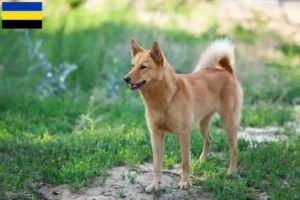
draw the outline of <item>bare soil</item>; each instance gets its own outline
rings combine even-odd
[[[179,174],[178,169],[170,170],[164,170],[162,178],[161,188],[163,188],[159,194],[146,194],[145,189],[151,181],[152,177],[152,164],[146,163],[134,171],[127,167],[116,167],[109,170],[109,175],[103,185],[99,185],[99,180],[103,177],[99,177],[95,179],[93,184],[87,187],[82,188],[77,192],[71,192],[66,185],[35,184],[33,186],[38,193],[42,194],[45,199],[54,200],[113,200],[117,199],[140,200],[164,199],[165,200],[182,199],[197,200],[208,200],[212,199],[212,195],[208,193],[199,194],[194,187],[184,191],[177,188],[177,184],[179,183],[179,177],[175,174]],[[123,172],[127,177],[127,173],[136,174],[135,183],[131,184],[128,178],[122,179]],[[123,198],[119,197],[124,194]]]

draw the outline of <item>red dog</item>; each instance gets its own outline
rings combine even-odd
[[[135,40],[131,39],[132,61],[132,70],[123,78],[132,90],[139,90],[145,105],[146,110],[145,114],[148,126],[151,134],[154,168],[154,177],[151,184],[146,188],[147,192],[151,192],[154,189],[158,189],[161,177],[162,165],[164,136],[166,132],[170,132],[178,136],[180,143],[182,158],[182,176],[179,186],[182,189],[187,189],[190,184],[190,161],[189,157],[190,143],[190,131],[197,126],[203,138],[203,149],[200,157],[200,161],[204,160],[208,152],[211,141],[210,135],[208,131],[213,114],[217,112],[221,117],[224,129],[230,145],[230,165],[228,171],[229,176],[236,170],[236,165],[238,152],[237,147],[237,133],[240,121],[243,97],[242,89],[234,73],[234,48],[230,41],[226,40],[217,40],[205,51],[193,73],[189,74],[176,74],[173,69],[164,56],[157,42],[153,43],[151,50],[146,50],[140,47]]]

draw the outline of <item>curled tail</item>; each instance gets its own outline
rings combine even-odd
[[[234,64],[235,60],[234,51],[234,46],[230,40],[226,39],[220,39],[215,41],[205,50],[205,51],[202,55],[194,71],[194,72],[205,69],[211,68],[215,68],[219,67],[227,71],[232,74],[234,74]]]

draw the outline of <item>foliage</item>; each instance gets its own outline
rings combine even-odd
[[[67,3],[73,8],[78,7],[85,2],[87,1],[85,0],[67,0]]]
[[[136,173],[129,173],[128,172],[127,177],[132,185],[133,184],[135,183],[136,176],[137,177]]]
[[[39,49],[42,44],[42,39],[35,42],[32,41],[29,35],[29,29],[23,31],[24,36],[20,36],[22,37],[21,41],[26,48],[27,46],[28,55],[31,62],[35,64],[29,67],[28,71],[30,73],[37,70],[40,70],[44,76],[43,79],[36,84],[36,91],[44,96],[47,96],[55,94],[63,94],[67,92],[66,80],[69,74],[78,68],[75,64],[70,64],[66,62],[61,63],[58,67],[54,67],[48,60],[46,53],[39,52]]]

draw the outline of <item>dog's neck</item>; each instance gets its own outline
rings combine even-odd
[[[145,104],[147,109],[148,108],[160,110],[165,110],[172,99],[176,91],[177,87],[176,88],[177,82],[177,77],[173,69],[169,63],[165,62],[164,66],[164,74],[159,79],[152,83],[143,87],[140,89],[140,93]]]

